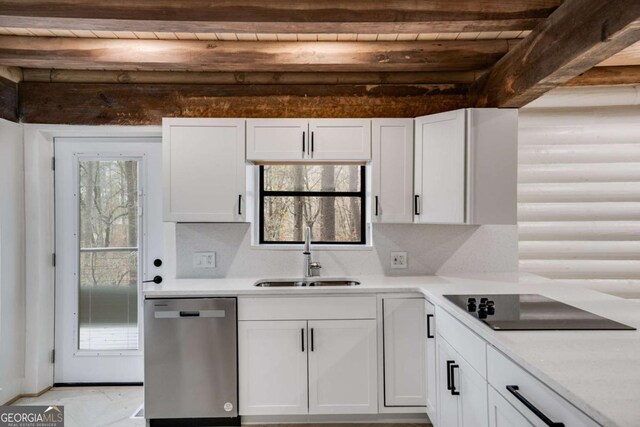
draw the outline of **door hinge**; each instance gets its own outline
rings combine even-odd
[[[52,170],[55,171],[55,157],[52,157]]]
[[[52,349],[51,352],[51,362],[52,364],[55,363],[55,349]]]
[[[52,266],[55,267],[56,267],[56,253],[53,253],[52,256]]]

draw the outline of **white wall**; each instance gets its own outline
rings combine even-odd
[[[0,390],[0,404],[4,403],[22,392],[22,385],[25,374],[25,291],[24,281],[25,273],[24,231],[25,227],[24,208],[24,173],[22,127],[18,124],[0,119]]]

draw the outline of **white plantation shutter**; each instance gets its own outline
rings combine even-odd
[[[522,271],[535,273],[547,277],[619,293],[640,292],[640,106],[611,107],[593,108],[534,108],[521,110],[519,129],[519,167],[518,206],[520,267]]]

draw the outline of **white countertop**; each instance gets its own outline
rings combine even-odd
[[[143,291],[145,298],[268,295],[298,295],[420,292],[448,311],[492,345],[504,353],[599,423],[605,426],[640,426],[640,331],[494,331],[442,297],[443,294],[490,293],[538,293],[611,319],[640,329],[640,301],[622,299],[584,288],[567,287],[553,281],[529,274],[483,274],[459,276],[424,276],[412,277],[358,276],[361,286],[338,288],[325,287],[259,288],[252,286],[260,277],[218,279],[178,279],[157,285],[153,284],[146,285]]]

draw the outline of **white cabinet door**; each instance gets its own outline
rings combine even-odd
[[[415,189],[417,209],[416,222],[421,223],[446,223],[461,224],[465,223],[466,195],[465,181],[466,165],[466,110],[458,110],[421,117],[415,119]]]
[[[533,427],[536,426],[532,423],[518,411],[493,388],[490,385],[488,389],[489,423],[489,427]]]
[[[384,372],[385,406],[426,406],[425,341],[425,327],[424,300],[416,298],[384,298],[383,303],[384,347]]]
[[[302,160],[308,157],[310,150],[308,130],[308,120],[304,119],[247,119],[247,160],[256,161],[287,161]]]
[[[311,133],[310,158],[313,160],[358,161],[371,161],[371,119],[316,119],[309,121],[309,130]]]
[[[413,150],[413,119],[373,119],[372,124],[372,206],[371,210],[373,222],[390,223],[413,223]]]
[[[308,322],[309,330],[309,414],[360,414],[377,413],[377,365],[376,320],[320,320]]]
[[[438,389],[438,414],[439,418],[438,425],[449,427],[488,427],[488,416],[487,383],[485,379],[454,350],[439,334],[437,339],[439,380]]]
[[[239,390],[239,415],[307,414],[307,321],[239,321],[238,326]]]
[[[164,220],[175,222],[241,222],[245,221],[246,201],[246,173],[244,144],[245,136],[245,119],[163,119],[163,188]]]
[[[426,338],[426,355],[425,359],[426,365],[426,407],[427,413],[432,421],[436,423],[437,417],[437,392],[436,347],[436,339],[435,306],[429,302],[425,300],[426,328],[425,334]]]

